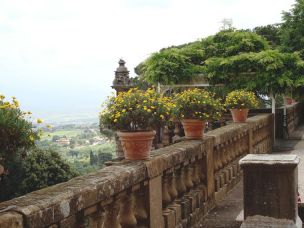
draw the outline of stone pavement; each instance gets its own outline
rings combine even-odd
[[[240,181],[224,200],[219,203],[200,223],[200,227],[209,228],[239,228],[243,220],[243,181]]]
[[[232,191],[228,194],[227,198],[218,204],[200,223],[200,227],[211,228],[235,228],[240,227],[243,220],[243,183],[241,180]],[[298,184],[300,196],[302,201],[299,206],[304,208],[304,125],[298,128],[292,135],[290,135],[288,140],[277,140],[275,144],[273,153],[286,154],[295,154],[299,156],[300,162],[298,168]],[[298,212],[301,213],[301,210]]]

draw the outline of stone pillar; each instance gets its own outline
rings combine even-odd
[[[118,63],[119,63],[119,65],[115,72],[115,79],[114,77],[112,88],[116,90],[116,92],[117,96],[120,92],[125,92],[129,90],[129,89],[133,87],[133,85],[130,78],[129,77],[129,72],[126,66],[125,65],[126,62],[124,60],[120,59]],[[116,148],[116,154],[117,158],[124,158],[124,155],[121,143],[118,138],[117,134],[115,134]]]
[[[250,154],[240,160],[240,164],[243,169],[244,175],[244,215],[245,221],[243,227],[250,227],[249,221],[253,221],[252,217],[261,217],[256,220],[261,222],[261,226],[258,227],[264,227],[262,224],[267,223],[267,221],[262,222],[264,218],[271,218],[278,222],[281,220],[288,220],[294,224],[297,224],[300,220],[298,216],[297,194],[298,180],[297,166],[299,162],[299,158],[295,155],[281,155],[259,154]],[[247,226],[246,226],[246,219],[248,222]]]

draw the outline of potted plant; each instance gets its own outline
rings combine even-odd
[[[124,154],[126,159],[137,160],[145,159],[149,158],[153,139],[155,135],[155,131],[153,130],[156,126],[160,126],[170,119],[171,115],[171,111],[174,105],[169,97],[162,97],[152,89],[144,91],[135,88],[128,91],[119,93],[117,97],[110,97],[105,104],[105,109],[100,114],[100,126],[107,127],[116,130],[123,147]]]
[[[249,91],[241,90],[235,90],[227,94],[225,103],[227,108],[230,109],[232,116],[234,122],[244,122],[247,120],[248,112],[250,108],[255,108],[258,106],[258,102],[256,97],[254,93]]]
[[[177,118],[181,120],[185,133],[185,137],[188,139],[201,139],[203,136],[204,129],[206,121],[211,120],[215,120],[219,119],[224,108],[220,99],[216,99],[214,94],[205,90],[195,88],[186,90],[180,93],[175,96],[175,114]]]

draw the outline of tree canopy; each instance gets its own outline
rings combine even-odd
[[[303,62],[297,53],[287,53],[278,48],[279,40],[279,25],[269,25],[255,28],[254,32],[247,30],[236,30],[232,29],[221,31],[214,35],[201,40],[186,44],[163,49],[159,52],[155,53],[149,58],[138,66],[140,77],[145,80],[151,83],[172,84],[177,84],[183,82],[189,82],[200,74],[208,78],[209,84],[224,84],[228,90],[238,89],[242,88],[252,90],[265,95],[271,92],[275,94],[284,93],[290,88],[298,87],[304,83],[303,76]]]
[[[298,51],[303,59],[304,57],[304,25],[303,27],[304,21],[304,0],[296,0],[296,2],[293,7],[290,11],[284,11],[283,14],[283,21],[281,29],[281,34],[282,46],[284,51],[293,52]]]
[[[297,87],[303,84],[304,80],[303,76],[304,72],[304,64],[298,54],[294,53],[283,53],[277,50],[267,50],[256,53],[242,53],[242,54],[224,58],[211,58],[206,61],[206,71],[208,76],[209,82],[213,84],[224,83],[226,87],[233,89],[237,89],[241,88],[255,91],[265,95],[270,93],[279,94],[285,93],[288,88]]]

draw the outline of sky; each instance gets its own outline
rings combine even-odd
[[[0,0],[0,92],[8,97],[16,96],[21,103],[21,109],[28,111],[33,111],[34,115],[45,119],[55,116],[77,115],[90,117],[97,116],[103,102],[112,91],[111,86],[120,57],[125,60],[131,76],[135,76],[134,67],[153,53],[165,47],[191,42],[218,32],[224,18],[232,19],[233,27],[245,29],[280,22],[282,10],[288,11],[294,5],[295,0],[136,0],[32,0]]]

